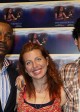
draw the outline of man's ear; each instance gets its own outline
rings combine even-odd
[[[75,38],[74,42],[77,47],[78,45],[78,40],[76,39]]]

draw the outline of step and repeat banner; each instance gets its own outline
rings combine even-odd
[[[0,19],[8,21],[13,27],[14,29],[15,40],[15,44],[14,49],[12,54],[9,58],[13,60],[13,61],[18,60],[19,54],[24,43],[25,44],[27,42],[34,42],[34,41],[41,45],[42,45],[47,49],[54,60],[57,60],[57,62],[60,66],[62,64],[60,64],[64,58],[63,57],[67,60],[67,56],[65,57],[66,54],[73,54],[72,55],[72,59],[68,57],[69,61],[71,59],[71,61],[77,58],[77,56],[73,55],[74,54],[78,54],[79,56],[79,53],[76,46],[75,47],[74,41],[72,37],[72,33],[74,24],[76,21],[80,16],[80,2],[76,1],[49,1],[39,2],[35,1],[37,2],[23,2],[5,3],[1,3],[0,6]],[[61,57],[58,57],[62,54],[64,54],[61,59]],[[55,57],[59,58],[59,60],[55,58]],[[53,56],[56,54],[56,57]],[[66,61],[67,64],[68,61]]]
[[[56,1],[52,2],[51,1],[49,2],[29,2],[23,3],[25,2],[19,3],[8,3],[0,4],[0,18],[5,20],[9,22],[10,22],[11,25],[15,28],[39,28],[56,27],[73,27],[74,23],[76,20],[76,19],[80,17],[80,4],[79,2],[67,1],[60,1],[54,2]]]
[[[27,29],[16,29],[14,32],[16,36],[15,37],[15,44],[16,42],[13,52],[13,54],[19,54],[21,49],[24,43],[25,44],[27,42],[35,42],[39,44],[44,46],[49,52],[51,54],[72,54],[79,53],[76,46],[74,45],[74,41],[72,37],[72,32],[73,28],[69,28],[63,27],[65,28],[48,28],[42,29],[44,28],[32,29],[34,28],[30,29],[31,28]]]

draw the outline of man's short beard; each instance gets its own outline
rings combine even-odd
[[[5,55],[0,54],[0,60],[3,60],[5,56]]]

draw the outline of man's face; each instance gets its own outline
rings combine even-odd
[[[0,22],[0,56],[5,56],[10,50],[12,46],[13,40],[13,39],[12,35],[13,31],[9,24]]]
[[[80,35],[77,40],[76,38],[75,40],[75,44],[78,48],[79,52],[80,50]]]

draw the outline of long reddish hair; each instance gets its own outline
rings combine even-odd
[[[26,43],[22,48],[19,59],[19,63],[20,71],[24,77],[24,78],[26,82],[27,87],[25,88],[27,88],[27,92],[29,95],[30,98],[32,95],[35,95],[35,89],[32,79],[25,71],[25,66],[23,58],[24,53],[31,51],[35,49],[39,49],[41,52],[44,58],[46,59],[47,56],[48,58],[48,64],[49,62],[47,69],[47,74],[46,72],[47,76],[47,82],[45,83],[48,83],[48,87],[50,99],[54,99],[55,97],[59,97],[60,99],[61,95],[61,87],[63,86],[62,83],[60,76],[60,74],[57,68],[56,67],[56,66],[53,60],[50,56],[47,50],[41,45],[39,45],[35,43],[36,44],[32,43]]]

